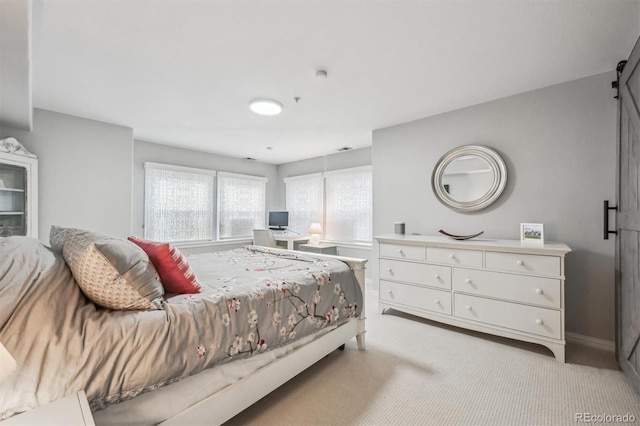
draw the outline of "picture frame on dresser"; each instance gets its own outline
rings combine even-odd
[[[541,223],[520,223],[520,233],[521,243],[526,244],[530,244],[544,246],[544,225]]]

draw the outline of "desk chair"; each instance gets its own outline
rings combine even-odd
[[[269,247],[276,248],[277,246],[276,241],[273,234],[273,231],[268,229],[253,229],[253,235],[254,245]]]

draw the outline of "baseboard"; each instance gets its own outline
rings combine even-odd
[[[583,345],[589,347],[610,352],[615,352],[615,343],[612,341],[601,339],[570,332],[565,332],[566,338],[567,341]]]

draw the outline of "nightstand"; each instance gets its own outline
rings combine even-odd
[[[0,426],[29,426],[36,425],[59,426],[95,426],[95,425],[84,390],[77,393],[39,407],[27,412],[16,415],[0,422]]]
[[[310,244],[300,244],[298,250],[303,251],[333,255],[337,255],[337,246],[335,245],[324,243],[320,243],[316,245]]]

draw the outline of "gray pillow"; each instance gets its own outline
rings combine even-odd
[[[162,309],[164,290],[153,265],[144,251],[134,244],[128,241],[91,232],[84,231],[70,234],[65,240],[63,246],[63,256],[69,266],[76,281],[87,297],[97,304],[114,310],[151,310]]]
[[[53,225],[50,230],[49,242],[52,249],[57,252],[62,252],[64,244],[67,238],[72,235],[78,233],[88,233],[89,231],[73,228],[67,228],[59,226]]]

